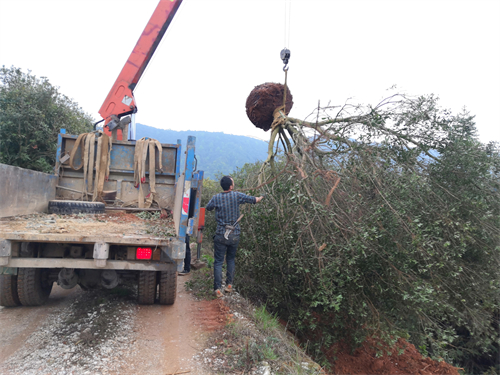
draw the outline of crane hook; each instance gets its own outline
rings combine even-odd
[[[288,63],[291,54],[289,49],[285,48],[281,51],[280,56],[282,60],[285,65],[283,68],[283,71],[287,71],[288,69]]]

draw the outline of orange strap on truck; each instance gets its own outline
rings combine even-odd
[[[158,150],[159,156],[159,170],[162,171],[162,147],[160,142],[154,139],[144,137],[136,142],[134,158],[134,186],[139,189],[138,197],[138,201],[137,203],[139,208],[149,208],[153,202],[154,198],[154,194],[156,194],[155,186],[156,182],[155,176],[156,170],[156,157],[155,146]],[[150,192],[145,198],[142,184],[146,184],[146,160],[149,152],[149,184]]]
[[[69,164],[72,169],[78,170],[83,167],[84,171],[83,175],[84,179],[82,189],[82,199],[93,192],[93,202],[101,198],[104,186],[104,181],[109,177],[110,157],[112,146],[111,138],[101,131],[79,134],[70,154]],[[79,149],[81,150],[81,164],[77,166],[74,165],[75,161],[75,157]],[[97,137],[97,156],[95,159],[95,143]],[[94,179],[94,166],[95,168],[95,182]]]

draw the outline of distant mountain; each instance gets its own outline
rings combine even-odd
[[[178,139],[180,139],[184,151],[188,136],[192,136],[196,137],[196,146],[195,151],[198,162],[198,170],[203,170],[207,178],[216,179],[216,175],[225,174],[231,174],[237,167],[241,168],[245,163],[252,163],[265,160],[267,156],[268,143],[264,141],[249,137],[226,134],[219,132],[193,131],[189,130],[185,131],[177,131],[165,129],[161,129],[137,123],[136,138],[149,137],[164,143],[176,144]]]

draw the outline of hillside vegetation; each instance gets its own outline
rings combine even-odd
[[[194,131],[189,130],[183,131],[177,131],[166,129],[160,129],[153,127],[144,125],[137,123],[137,139],[144,137],[148,137],[156,139],[163,143],[176,143],[179,138],[184,146],[188,136],[196,136],[196,153],[198,164],[198,169],[205,171],[205,177],[213,179],[218,175],[223,175],[228,174],[248,163],[253,163],[265,159],[267,151],[267,143],[263,141],[249,137],[227,134],[220,132]]]
[[[297,137],[293,152],[275,157],[274,170],[263,169],[260,163],[246,166],[234,174],[236,185],[252,195],[268,194],[262,204],[244,207],[243,234],[237,261],[236,286],[253,300],[258,300],[287,322],[297,335],[308,343],[308,348],[321,363],[333,362],[339,343],[356,348],[368,338],[375,338],[377,356],[391,353],[398,338],[406,339],[417,347],[423,355],[439,358],[464,369],[468,374],[499,373],[500,251],[499,240],[500,230],[500,158],[498,145],[478,142],[473,116],[466,112],[454,114],[440,108],[434,96],[394,99],[391,105],[350,117],[341,112],[326,119],[329,131],[318,130],[315,137]],[[262,170],[266,172],[263,185]]]
[[[65,128],[69,134],[78,134],[87,132],[92,130],[92,117],[83,111],[76,102],[59,92],[58,88],[53,86],[46,77],[38,78],[30,73],[23,73],[20,69],[13,67],[9,68],[3,67],[0,70],[0,163],[12,165],[44,172],[51,172],[55,165],[58,134],[61,128]]]

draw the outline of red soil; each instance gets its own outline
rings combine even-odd
[[[128,223],[132,222],[143,221],[143,220],[132,213],[128,213],[124,211],[116,211],[114,212],[110,212],[105,214],[99,215],[100,218],[107,221],[111,222],[124,223]]]
[[[383,345],[380,341],[373,338],[368,338],[362,345],[352,353],[348,345],[341,343],[336,343],[329,348],[322,350],[331,366],[332,370],[324,374],[335,375],[394,375],[459,375],[459,369],[443,361],[436,361],[429,358],[424,358],[413,345],[400,337],[392,349]],[[391,353],[391,355],[385,354],[377,358],[377,348],[384,348],[383,353]],[[315,338],[309,338],[309,340],[317,340],[321,339],[321,334],[316,334]],[[286,322],[280,319],[280,323],[286,327]],[[318,314],[318,320],[321,320]]]
[[[351,355],[347,347],[337,344],[331,347],[326,353],[327,357],[332,365],[333,371],[330,373],[337,375],[344,374],[359,375],[372,374],[425,375],[430,375],[434,374],[445,375],[459,375],[458,369],[443,361],[435,361],[428,358],[423,358],[414,346],[403,339],[399,339],[393,348],[389,351],[392,355],[384,355],[378,358],[376,356],[375,339],[369,339],[364,342],[362,346],[354,351]],[[403,354],[397,355],[400,350],[403,350]]]
[[[195,321],[206,331],[214,331],[220,328],[224,327],[228,319],[230,319],[229,313],[229,309],[225,303],[221,300],[217,299],[208,301],[206,300],[195,302]]]

